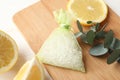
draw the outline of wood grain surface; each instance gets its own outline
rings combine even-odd
[[[66,9],[66,6],[68,1],[66,0],[43,0],[39,2],[17,13],[14,17],[14,21],[24,36],[35,53],[37,53],[39,49],[42,45],[43,43],[53,30],[53,29],[57,27],[58,25],[54,19],[53,14],[52,14],[54,10],[60,9],[62,8]],[[45,65],[45,66],[50,74],[53,78],[55,80],[120,80],[120,64],[116,63],[109,65],[106,62],[106,58],[109,56],[107,55],[100,57],[94,57],[89,55],[89,48],[91,47],[85,44],[80,41],[79,42],[83,50],[83,55],[85,66],[87,72],[85,73],[80,72],[66,69],[56,67],[48,65]],[[109,8],[109,13],[107,18],[106,20],[108,23],[107,30],[112,29],[114,32],[116,37],[120,39],[120,20],[119,16],[118,16],[110,9]],[[77,30],[74,25],[75,32]]]

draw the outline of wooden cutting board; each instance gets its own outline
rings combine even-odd
[[[43,43],[53,30],[55,28],[58,26],[55,20],[54,19],[53,14],[52,14],[54,10],[56,10],[62,8],[66,9],[66,5],[68,1],[69,0],[43,0],[39,2],[17,13],[14,17],[14,21],[24,36],[35,53],[37,53],[39,49],[42,45]],[[116,63],[109,65],[106,63],[106,59],[108,55],[106,55],[102,57],[96,57],[90,56],[88,51],[90,47],[80,41],[81,42],[79,42],[83,50],[83,55],[85,66],[87,72],[85,73],[80,72],[66,69],[56,67],[48,65],[45,65],[45,66],[50,74],[53,78],[55,80],[120,80],[120,64]],[[108,25],[107,29],[111,29],[114,31],[116,38],[117,36],[120,40],[120,20],[119,16],[117,16],[110,8],[109,10],[109,14],[107,19]],[[75,30],[76,32],[77,30],[74,26]]]

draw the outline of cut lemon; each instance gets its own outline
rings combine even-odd
[[[68,11],[72,14],[74,18],[79,20],[81,23],[82,24],[87,26],[87,24],[88,26],[87,21],[92,21],[97,23],[101,23],[107,16],[108,10],[106,5],[103,0],[70,0],[67,7],[68,7]]]
[[[44,80],[44,74],[42,65],[34,58],[30,61],[27,61],[22,67],[18,73],[13,80]]]
[[[11,69],[16,62],[18,57],[18,50],[17,46],[15,42],[9,35],[2,31],[0,31],[0,74],[5,72]]]

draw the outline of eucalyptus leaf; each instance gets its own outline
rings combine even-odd
[[[118,63],[120,63],[120,56],[117,60]]]
[[[114,47],[112,48],[116,49],[120,49],[120,40],[116,38],[114,45]]]
[[[96,32],[96,36],[95,37],[96,39],[105,38],[105,36],[106,32],[104,31],[98,31],[100,32]]]
[[[114,51],[111,49],[109,49],[108,52],[110,54]]]
[[[82,32],[78,32],[74,34],[76,37],[76,38],[80,37],[83,33]]]
[[[92,24],[94,22],[90,21],[87,21],[87,24]]]
[[[77,24],[78,28],[80,31],[81,32],[83,33],[83,30],[81,25],[79,21],[80,20],[77,20]]]
[[[115,45],[116,39],[117,38],[113,38],[113,40],[110,46],[110,49],[113,50]]]
[[[96,32],[96,26],[93,26],[89,29],[92,30],[94,31],[92,32]]]
[[[111,29],[105,36],[104,46],[105,48],[109,48],[112,43],[113,39],[113,31]]]
[[[99,44],[95,46],[90,49],[90,54],[94,56],[101,56],[107,53],[108,52],[108,48],[104,48],[104,44]]]
[[[95,32],[99,30],[100,25],[101,24],[97,23],[95,25],[90,28],[90,30],[93,30]]]
[[[86,37],[87,37],[87,41],[91,46],[93,44],[95,37],[95,32],[92,31],[94,30],[89,30],[91,31],[88,31]]]
[[[99,31],[100,24],[101,23],[97,23],[95,27],[97,32],[98,29]]]
[[[110,46],[110,49],[114,50],[115,49],[120,49],[120,40],[116,38],[113,38],[113,40]]]
[[[87,40],[86,33],[83,33],[80,37],[83,42],[88,43]]]
[[[116,49],[116,51],[115,49],[107,59],[107,63],[110,64],[117,60],[119,58],[120,54],[120,49]]]

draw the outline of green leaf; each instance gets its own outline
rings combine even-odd
[[[87,40],[86,33],[83,33],[80,37],[83,42],[88,43]]]
[[[98,31],[100,26],[100,23],[97,23],[95,27],[96,29],[96,31]]]
[[[79,21],[80,20],[77,20],[77,24],[79,31],[83,33],[83,30],[81,25]]]
[[[96,32],[96,26],[93,26],[89,29],[92,30],[94,31],[92,32]]]
[[[111,29],[105,36],[104,46],[105,48],[109,48],[112,43],[113,39],[113,31]]]
[[[107,53],[108,52],[108,48],[104,48],[104,44],[98,44],[94,46],[90,49],[90,54],[94,56],[101,56]]]
[[[110,54],[114,51],[111,49],[109,49],[108,52]]]
[[[91,46],[93,44],[95,36],[95,32],[92,31],[94,30],[90,30],[90,32],[89,30],[86,36],[87,37],[87,41]]]
[[[87,21],[87,24],[92,24],[94,22],[90,21]]]
[[[117,60],[118,63],[120,63],[120,56]]]
[[[115,49],[120,49],[120,40],[116,38],[113,38],[113,40],[110,46],[110,49],[114,50]]]
[[[95,24],[89,29],[92,30],[95,32],[99,30],[100,24],[98,23]]]
[[[113,49],[120,49],[120,40],[116,38]]]
[[[98,31],[100,32],[96,32],[96,36],[95,37],[96,39],[105,38],[105,36],[106,32],[104,31]]]
[[[120,53],[120,49],[116,49],[116,51],[115,49],[107,59],[107,63],[110,64],[117,60],[118,57],[119,59]]]

